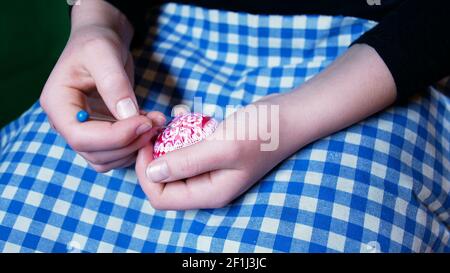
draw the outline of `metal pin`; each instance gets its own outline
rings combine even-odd
[[[94,120],[101,121],[114,122],[119,121],[113,117],[99,114],[96,113],[90,114],[86,111],[84,110],[80,110],[77,114],[77,120],[80,122],[84,122],[88,120]],[[168,127],[169,126],[158,126],[158,128],[164,129]]]

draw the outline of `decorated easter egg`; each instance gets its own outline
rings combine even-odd
[[[157,137],[155,141],[153,156],[155,159],[169,152],[192,145],[204,139],[213,133],[219,123],[214,118],[198,113],[187,113],[174,118],[167,126]]]

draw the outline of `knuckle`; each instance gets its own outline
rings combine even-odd
[[[110,41],[107,39],[103,37],[92,37],[84,42],[82,46],[83,46],[83,50],[86,52],[97,52],[106,48],[110,45]]]
[[[68,133],[65,138],[70,147],[74,150],[79,152],[85,150],[85,145],[84,140],[75,133]]]
[[[108,172],[111,169],[104,165],[97,165],[92,163],[90,164],[93,169],[97,172],[102,173]]]
[[[164,210],[165,208],[166,207],[162,205],[164,204],[162,203],[160,198],[156,196],[153,196],[149,198],[149,201],[151,205],[154,209],[160,210]]]
[[[80,141],[75,137],[70,134],[69,135],[65,137],[66,141],[73,150],[77,151],[81,151],[81,149],[80,149],[82,145]]]
[[[97,165],[101,165],[105,163],[104,160],[101,159],[94,155],[90,154],[86,154],[87,160],[92,164]]]
[[[225,207],[230,204],[233,200],[232,196],[225,192],[226,193],[220,193],[212,195],[215,198],[210,198],[208,206],[211,208],[215,208],[216,209]]]
[[[114,67],[110,67],[112,68],[103,71],[98,80],[98,84],[102,84],[100,85],[106,90],[110,90],[115,89],[118,87],[124,87],[123,80],[122,82],[123,76],[123,72]]]
[[[46,112],[48,111],[47,100],[45,89],[41,94],[39,98],[39,102],[44,111]]]

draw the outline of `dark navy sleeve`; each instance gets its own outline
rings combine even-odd
[[[359,43],[366,44],[374,48],[388,67],[394,79],[397,89],[397,100],[404,101],[418,91],[423,90],[429,85],[450,74],[450,0],[433,0],[429,1],[413,0],[381,0],[379,5],[368,5],[366,1],[346,0],[348,1],[329,0],[275,1],[271,0],[247,1],[217,0],[213,1],[199,0],[175,0],[175,2],[199,5],[209,7],[244,11],[254,13],[305,14],[313,13],[362,17],[379,21],[378,25],[361,36],[351,45]],[[137,38],[133,41],[140,40],[144,34],[145,28],[144,18],[149,4],[156,2],[149,0],[139,1],[107,0],[125,14],[134,27]],[[265,5],[257,5],[258,1]],[[156,1],[160,3],[165,1]]]
[[[376,50],[389,69],[395,81],[397,89],[397,101],[404,101],[412,95],[450,74],[450,1],[446,0],[423,1],[417,0],[407,0],[381,20],[378,25],[364,34],[353,43],[367,44]]]

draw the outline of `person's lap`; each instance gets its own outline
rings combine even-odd
[[[130,251],[161,252],[184,251],[250,252],[255,251],[298,252],[349,251],[449,251],[450,170],[449,123],[450,100],[435,90],[416,100],[403,107],[396,106],[365,121],[306,147],[282,163],[239,199],[223,209],[187,211],[156,211],[150,205],[139,186],[133,168],[112,171],[105,174],[97,173],[52,130],[42,109],[36,104],[20,118],[0,131],[1,140],[0,163],[0,251],[29,251],[60,252],[81,250],[91,252]],[[267,94],[288,91],[315,74],[343,52],[350,43],[375,23],[359,19],[322,16],[258,16],[228,12],[220,12],[173,4],[165,5],[157,26],[151,27],[145,49],[136,52],[137,94],[142,98],[142,107],[147,110],[154,109],[170,114],[171,106],[180,103],[190,103],[194,97],[201,97],[210,111],[228,105],[245,105]]]

